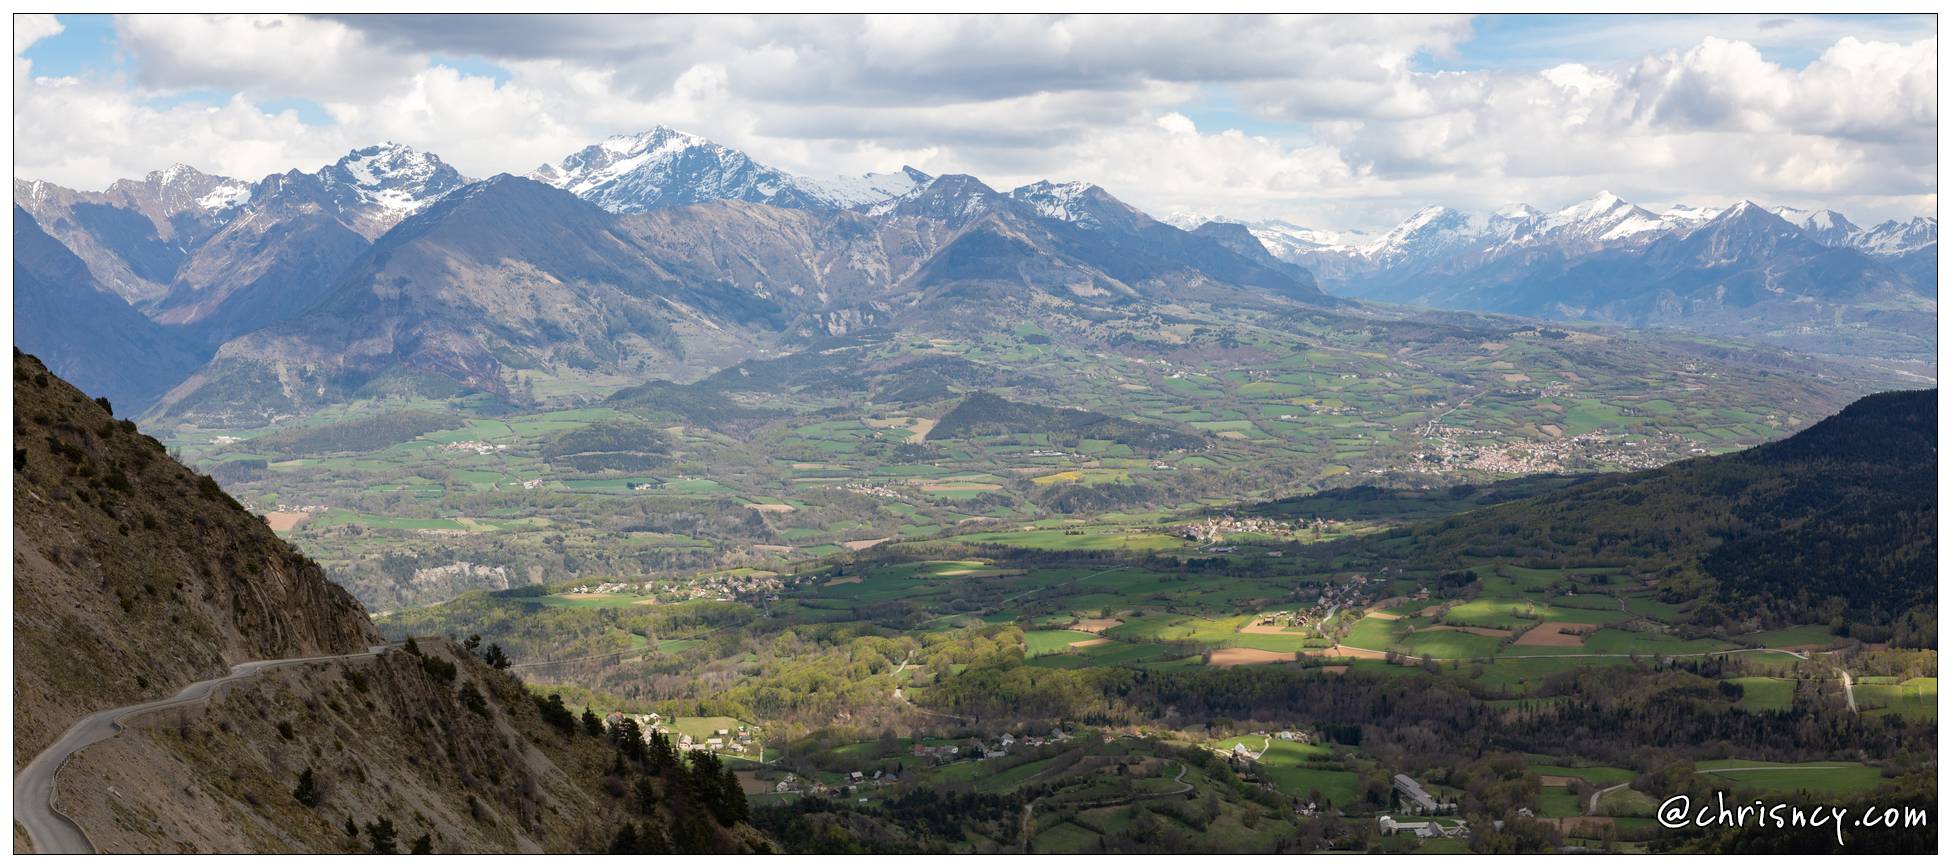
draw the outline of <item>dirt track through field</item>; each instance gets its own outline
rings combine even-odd
[[[1287,662],[1291,662],[1295,659],[1292,653],[1275,652],[1258,649],[1233,647],[1229,648],[1215,649],[1211,654],[1209,665],[1225,668],[1237,666]]]
[[[1515,644],[1522,646],[1577,647],[1584,645],[1586,635],[1597,630],[1597,625],[1571,622],[1548,621],[1531,628],[1518,638]]]
[[[1476,635],[1502,639],[1510,636],[1511,631],[1483,627],[1444,625],[1434,625],[1418,632],[1440,631],[1461,632]]]
[[[301,512],[269,512],[264,515],[265,522],[272,531],[281,533],[290,531],[310,517],[310,514]]]
[[[1339,657],[1358,659],[1387,659],[1387,652],[1368,649],[1357,648],[1349,646],[1336,645],[1326,648],[1310,648],[1303,651],[1310,656]]]

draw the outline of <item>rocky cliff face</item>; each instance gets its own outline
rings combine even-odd
[[[159,442],[142,434],[95,400],[55,377],[33,356],[15,355],[14,583],[16,768],[84,712],[170,694],[186,683],[224,673],[236,661],[353,652],[379,640],[362,607],[308,559],[280,539],[208,479],[172,460]]]

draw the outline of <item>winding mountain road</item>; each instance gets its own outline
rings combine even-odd
[[[14,820],[23,828],[37,853],[92,854],[96,850],[82,829],[55,806],[57,776],[68,759],[89,746],[113,737],[125,728],[122,721],[135,715],[196,703],[209,698],[217,687],[256,676],[268,670],[291,665],[370,658],[395,645],[382,643],[359,653],[242,662],[233,666],[228,674],[188,685],[174,696],[95,712],[79,720],[16,774],[13,789]]]

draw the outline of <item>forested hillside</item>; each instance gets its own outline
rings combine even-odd
[[[1936,391],[1923,390],[1872,395],[1792,437],[1734,454],[1701,458],[1636,473],[1601,476],[1529,500],[1473,511],[1365,545],[1378,557],[1403,557],[1430,564],[1458,563],[1472,557],[1517,558],[1538,566],[1629,565],[1637,574],[1660,583],[1674,603],[1706,598],[1693,612],[1696,624],[1757,628],[1810,622],[1854,625],[1852,634],[1873,642],[1895,637],[1909,644],[1934,644],[1936,546]]]

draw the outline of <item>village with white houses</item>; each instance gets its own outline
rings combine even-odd
[[[633,721],[647,743],[653,734],[664,734],[680,752],[697,751],[751,757],[763,763],[763,744],[753,727],[743,723],[712,728],[702,737],[677,729],[676,718],[667,719],[659,713],[629,714],[619,711],[613,711],[604,718],[605,727],[614,732],[626,719]]]
[[[1303,529],[1294,522],[1257,516],[1238,516],[1227,515],[1209,517],[1180,526],[1179,531],[1184,538],[1206,544],[1224,543],[1230,535],[1253,533],[1274,536],[1289,536]]]
[[[1337,626],[1337,618],[1344,613],[1362,613],[1374,603],[1374,589],[1388,586],[1385,581],[1363,574],[1356,574],[1343,581],[1324,585],[1315,601],[1307,608],[1259,613],[1246,627],[1246,631],[1304,630],[1310,627],[1325,636]],[[1427,589],[1421,589],[1410,599],[1425,600],[1429,595]]]
[[[1385,836],[1403,834],[1424,838],[1454,838],[1468,836],[1468,826],[1462,819],[1442,820],[1440,816],[1453,813],[1458,809],[1455,801],[1436,797],[1410,775],[1396,772],[1391,778],[1391,797],[1397,807],[1376,817],[1378,831]],[[1221,744],[1230,741],[1231,747],[1215,747],[1214,751],[1250,779],[1258,778],[1256,765],[1275,740],[1313,745],[1320,737],[1307,731],[1289,729],[1270,732],[1262,730],[1222,740]],[[1296,808],[1302,816],[1314,816],[1326,809],[1310,801]],[[1248,743],[1257,737],[1263,746],[1257,751]],[[1530,816],[1527,808],[1519,815]]]
[[[1264,745],[1260,751],[1255,751],[1246,745],[1246,738],[1257,737],[1268,743],[1272,740],[1310,744],[1316,743],[1317,738],[1314,734],[1296,730],[1281,730],[1276,732],[1257,731],[1235,739],[1231,748],[1223,749],[1215,749],[1215,752],[1231,761],[1258,760],[1263,756],[1266,749]]]
[[[1673,433],[1628,435],[1601,429],[1572,436],[1510,442],[1509,434],[1469,428],[1433,425],[1426,431],[1423,451],[1416,456],[1425,466],[1413,468],[1429,472],[1473,471],[1503,474],[1557,473],[1602,467],[1636,470],[1657,467],[1677,459],[1707,454],[1707,449]],[[1383,473],[1399,468],[1376,468]]]
[[[652,733],[663,733],[681,751],[707,751],[740,763],[740,775],[771,797],[841,799],[866,803],[904,792],[897,787],[910,778],[928,779],[953,766],[997,763],[1002,770],[1051,758],[1053,750],[1071,750],[1097,741],[1152,740],[1158,734],[1134,729],[1053,726],[1049,729],[904,739],[901,748],[854,768],[832,764],[832,758],[768,755],[757,727],[723,718],[692,718],[684,728],[659,713],[635,714],[612,712],[604,719],[612,732],[631,720],[648,741]],[[1384,837],[1404,836],[1420,839],[1462,839],[1470,836],[1470,825],[1457,815],[1459,805],[1454,794],[1436,792],[1408,773],[1391,773],[1387,798],[1379,807],[1358,807],[1349,815],[1350,806],[1308,799],[1292,807],[1295,813],[1309,817],[1324,815],[1371,817],[1376,833]],[[1324,733],[1302,725],[1246,731],[1207,742],[1208,749],[1230,766],[1242,781],[1262,788],[1279,789],[1262,760],[1281,742],[1309,746],[1330,744]],[[1515,817],[1532,817],[1532,810],[1520,808]],[[701,724],[709,728],[702,737],[693,734]],[[1493,827],[1503,828],[1504,820],[1491,820]]]
[[[439,447],[444,451],[457,452],[470,452],[477,455],[490,455],[508,451],[509,447],[507,444],[495,444],[477,440],[462,440],[443,444]]]
[[[686,600],[751,601],[767,598],[775,598],[788,588],[787,582],[774,572],[757,570],[744,570],[721,573],[707,574],[686,580],[660,590],[658,583],[650,581],[633,582],[613,581],[592,584],[586,583],[568,587],[562,592],[577,595],[637,595],[663,602],[677,602]]]
[[[959,762],[982,762],[1001,759],[1020,751],[1070,743],[1075,736],[1061,727],[1055,727],[1047,734],[1000,732],[988,737],[971,737],[959,739],[916,739],[909,749],[909,756],[933,766]],[[774,793],[827,796],[857,794],[864,788],[887,786],[901,782],[901,769],[877,769],[871,772],[856,770],[846,772],[837,783],[829,783],[814,777],[788,772],[773,786]]]

